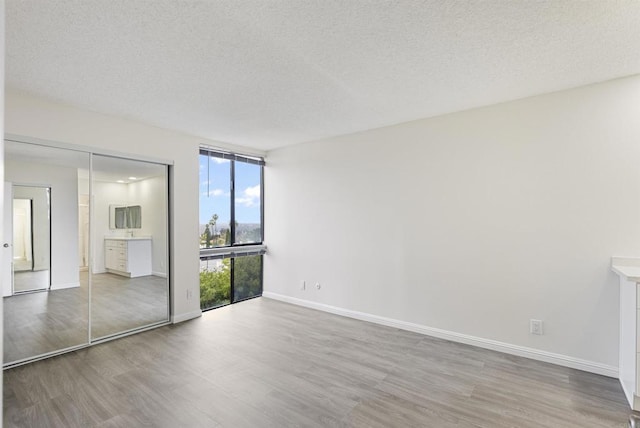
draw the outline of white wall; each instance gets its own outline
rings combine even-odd
[[[311,302],[443,330],[451,337],[464,335],[501,342],[505,348],[532,350],[581,367],[614,375],[618,364],[618,282],[608,266],[612,255],[640,256],[640,78],[635,77],[286,148],[269,152],[265,172],[265,222],[268,253],[265,259],[265,294]],[[529,335],[529,318],[544,320],[544,336]],[[323,286],[300,291],[300,280]]]
[[[165,177],[151,177],[151,178],[130,183],[128,186],[128,205],[140,205],[142,213],[142,228],[134,230],[135,235],[140,236],[152,236],[152,270],[155,275],[166,275],[166,270],[165,266],[167,253],[166,250],[167,229],[166,218],[166,201],[163,196],[166,192],[167,187]]]
[[[200,315],[198,296],[199,292],[198,203],[198,149],[201,143],[234,150],[231,146],[178,133],[124,119],[74,108],[13,90],[6,89],[5,132],[71,144],[75,144],[142,156],[161,157],[174,162],[170,187],[172,198],[170,215],[173,223],[169,236],[172,242],[170,273],[172,277],[172,316],[175,322]],[[260,155],[263,153],[242,149],[243,153]],[[193,298],[187,300],[187,291],[191,292]]]
[[[14,184],[50,187],[51,191],[51,289],[59,289],[79,286],[79,275],[77,259],[78,249],[78,190],[77,169],[51,165],[27,163],[16,161],[11,161],[5,158],[5,179]],[[14,196],[27,195],[18,187],[14,186]],[[36,199],[33,204],[38,206]]]

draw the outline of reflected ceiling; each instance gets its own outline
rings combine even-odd
[[[78,169],[78,177],[89,179],[89,154],[85,152],[55,148],[33,144],[19,143],[11,141],[5,141],[5,160],[29,163],[54,165]],[[166,169],[164,165],[152,163],[99,155],[94,155],[93,162],[93,178],[100,181],[113,182],[122,181],[126,183],[163,175]]]

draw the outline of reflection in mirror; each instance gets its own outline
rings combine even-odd
[[[148,326],[168,320],[167,221],[167,183],[166,166],[158,164],[104,156],[94,155],[92,188],[95,195],[93,224],[92,309],[92,339],[97,339]]]
[[[110,205],[110,229],[125,229],[126,227],[125,207],[116,205]]]
[[[142,228],[142,219],[141,206],[137,205],[129,206],[118,204],[109,205],[109,229],[138,229]]]
[[[50,188],[46,187],[12,185],[13,197],[13,224],[12,228],[13,238],[13,294],[30,291],[47,289],[50,285]]]
[[[124,207],[125,219],[126,219],[125,223],[125,227],[135,229],[141,229],[141,206],[137,205],[132,206]]]
[[[14,142],[5,141],[5,201],[14,201],[5,205],[3,229],[6,237],[11,237],[11,251],[3,251],[3,266],[15,266],[15,277],[2,271],[2,283],[4,307],[3,358],[4,365],[88,343],[88,287],[86,273],[83,280],[80,274],[82,256],[80,252],[81,236],[88,236],[88,225],[79,221],[81,195],[89,190],[83,186],[83,177],[89,169],[89,153]]]

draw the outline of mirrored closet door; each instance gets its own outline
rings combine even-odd
[[[79,255],[78,240],[68,238],[80,235],[83,225],[79,222],[78,213],[79,195],[86,191],[82,177],[88,173],[90,165],[90,153],[5,141],[5,196],[3,266],[4,363],[15,362],[89,343],[89,289],[86,275],[82,276],[78,263]]]
[[[167,167],[163,165],[113,157],[93,155],[92,193],[94,198],[93,246],[94,260],[92,272],[92,294],[91,299],[92,339],[99,339],[168,320],[167,237]]]
[[[23,142],[5,141],[5,202],[4,223],[5,240],[2,255],[2,284],[4,304],[4,367],[9,366],[102,341],[137,330],[169,323],[168,222],[168,183],[167,164],[97,154],[87,151]]]

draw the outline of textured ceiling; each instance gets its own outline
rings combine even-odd
[[[91,110],[112,114],[218,141],[266,150],[291,144],[388,125],[640,73],[640,0],[581,1],[563,0],[554,1],[280,0],[181,1],[177,0],[6,0],[6,72],[7,86]]]

